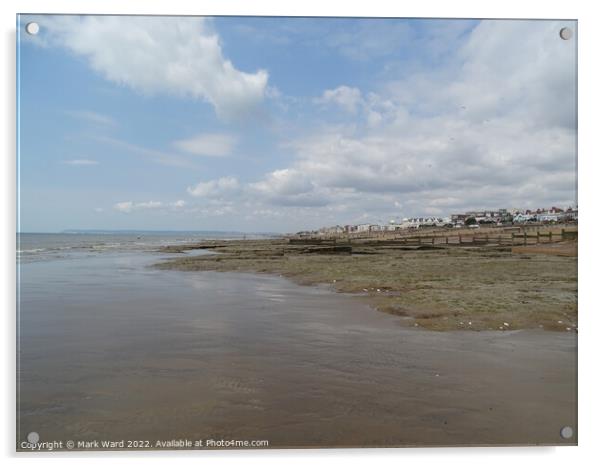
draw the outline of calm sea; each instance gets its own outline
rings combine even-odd
[[[162,246],[168,245],[181,244],[210,239],[236,239],[266,237],[270,235],[221,232],[198,232],[168,233],[139,232],[135,233],[23,233],[17,234],[17,258],[22,263],[26,263],[47,260],[89,257],[109,252],[155,251]]]

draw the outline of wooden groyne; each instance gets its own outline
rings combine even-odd
[[[427,246],[440,247],[463,246],[477,246],[494,245],[510,247],[569,241],[578,241],[578,232],[576,227],[555,229],[546,228],[538,229],[511,228],[483,232],[479,231],[465,230],[459,232],[447,231],[430,234],[408,235],[389,237],[377,235],[371,236],[362,236],[344,235],[325,237],[291,237],[288,242],[292,245],[306,245],[319,246],[315,251],[322,250],[333,253],[351,252],[351,245],[381,247],[412,247]]]

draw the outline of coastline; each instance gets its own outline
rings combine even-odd
[[[486,246],[468,247],[403,247],[381,241],[377,244],[329,246],[292,242],[286,239],[203,241],[197,243],[162,247],[161,252],[181,253],[203,249],[219,254],[187,255],[158,262],[154,267],[174,270],[266,273],[283,276],[300,285],[327,285],[336,292],[349,293],[380,311],[401,317],[400,325],[436,330],[496,330],[539,329],[568,332],[577,332],[577,258],[571,255],[555,254],[544,248],[541,255],[534,247],[524,252],[515,248]],[[576,243],[572,242],[567,246],[572,249]]]
[[[578,438],[559,438],[561,426],[576,426],[576,333],[535,330],[436,332],[402,325],[410,320],[370,310],[368,298],[330,292],[334,285],[302,286],[269,270],[266,264],[262,273],[208,271],[197,273],[152,268],[160,256],[190,260],[214,258],[214,265],[224,263],[225,250],[205,244],[207,250],[222,250],[213,256],[188,244],[185,254],[157,254],[155,249],[92,254],[81,251],[70,258],[32,262],[24,265],[20,360],[19,439],[36,430],[45,441],[71,439],[86,441],[190,438],[207,439],[268,439],[266,448],[488,445],[574,445]],[[356,271],[343,261],[355,256],[315,254],[312,247],[294,246],[305,251],[288,258],[299,271],[306,258],[315,270],[316,262],[333,265],[351,278]],[[255,253],[238,254],[255,267],[263,249],[265,264],[273,260],[275,245],[258,242]],[[436,261],[437,250],[400,251],[408,268],[412,262],[408,253],[429,253],[433,256],[420,256],[419,262]],[[355,257],[379,258],[379,254],[359,254]],[[251,247],[250,243],[228,245],[234,248]],[[223,267],[233,268],[235,258]],[[325,277],[333,272],[323,266]]]

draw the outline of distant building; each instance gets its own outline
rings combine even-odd
[[[513,222],[518,223],[523,223],[531,221],[536,221],[537,219],[536,215],[531,214],[530,211],[528,211],[524,213],[519,213],[514,216],[513,218]]]
[[[465,221],[469,216],[468,214],[452,214],[451,217],[451,222],[455,224],[463,224]]]
[[[569,207],[565,212],[565,219],[571,221],[577,221],[578,219],[578,213],[577,209],[572,209],[572,207]]]
[[[552,213],[546,212],[548,213],[541,213],[536,215],[536,220],[539,222],[557,222],[563,218],[564,217],[562,214],[558,213]]]
[[[401,223],[401,227],[407,229],[415,229],[423,227],[431,227],[441,226],[445,223],[442,218],[434,217],[416,217],[412,218],[404,218]]]

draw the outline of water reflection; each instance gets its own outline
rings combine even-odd
[[[27,263],[21,269],[19,432],[23,439],[31,430],[39,433],[42,440],[211,438],[268,439],[272,447],[301,446],[375,446],[455,444],[559,443],[558,431],[562,425],[576,425],[575,353],[576,341],[574,334],[535,332],[459,332],[440,333],[401,328],[397,318],[373,311],[348,296],[336,295],[324,289],[297,286],[280,277],[230,273],[189,273],[157,270],[145,267],[159,258],[156,254],[116,254],[70,261]]]

